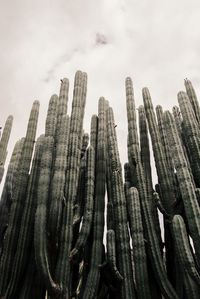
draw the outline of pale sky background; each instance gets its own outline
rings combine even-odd
[[[170,0],[166,1],[162,0],[126,0],[122,1],[118,0],[39,0],[9,0],[5,1],[0,0],[0,35],[1,39],[0,48],[0,125],[3,126],[8,115],[12,114],[14,118],[13,127],[9,144],[9,158],[14,145],[17,140],[25,135],[27,123],[32,103],[36,99],[40,101],[40,112],[38,130],[38,135],[44,132],[44,127],[48,102],[50,97],[54,93],[59,93],[60,83],[60,78],[67,77],[70,81],[70,109],[72,97],[74,74],[79,69],[88,73],[88,89],[84,125],[85,130],[89,132],[91,114],[97,113],[97,104],[100,96],[104,96],[110,103],[114,110],[117,127],[118,140],[122,163],[126,161],[126,150],[127,125],[124,81],[127,76],[131,76],[134,82],[136,105],[142,104],[141,89],[145,86],[149,87],[154,104],[161,104],[166,109],[171,109],[173,105],[177,104],[177,92],[185,87],[182,80],[186,77],[192,80],[198,95],[200,91],[200,0]]]

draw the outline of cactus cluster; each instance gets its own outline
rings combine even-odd
[[[68,116],[68,103],[69,81],[65,78],[61,80],[59,96],[55,94],[50,98],[44,132],[35,143],[39,110],[39,102],[35,101],[32,107],[25,137],[16,142],[8,167],[0,203],[0,299],[145,299],[181,299],[200,298],[200,110],[197,97],[191,82],[186,78],[185,83],[186,92],[178,92],[179,107],[173,106],[172,113],[163,110],[160,105],[154,109],[149,90],[143,87],[142,93],[144,105],[136,109],[132,79],[126,77],[125,84],[128,129],[127,140],[127,149],[128,159],[123,168],[120,159],[113,109],[105,98],[99,97],[98,114],[92,116],[90,135],[83,131],[87,89],[87,74],[78,70],[75,77],[71,112]],[[5,162],[7,145],[12,124],[12,117],[8,117],[0,143],[0,174]],[[153,185],[152,177],[151,144],[157,173],[157,185]],[[160,226],[159,218],[163,217],[163,227]]]

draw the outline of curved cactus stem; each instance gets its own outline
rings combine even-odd
[[[39,102],[35,101],[32,108],[29,119],[27,131],[22,150],[21,158],[19,164],[20,165],[17,178],[15,195],[13,193],[13,201],[11,207],[8,228],[6,232],[6,238],[4,244],[3,243],[4,248],[0,263],[0,272],[5,274],[0,276],[0,293],[2,296],[5,292],[9,281],[10,273],[12,272],[13,260],[15,254],[19,231],[19,227],[21,223],[21,217],[24,205],[25,197],[28,181],[29,175],[29,171],[32,155],[36,133],[37,123],[39,111]]]
[[[184,156],[184,153],[182,148],[180,139],[175,125],[172,116],[169,111],[164,113],[164,118],[166,125],[168,138],[172,155],[176,169],[177,177],[179,184],[186,215],[190,233],[193,240],[196,253],[199,264],[200,262],[200,219],[200,208],[196,197],[194,185],[192,184],[192,180],[189,171],[187,167],[187,162]]]
[[[107,260],[110,267],[112,273],[116,281],[120,282],[123,281],[123,277],[122,276],[117,268],[116,261],[116,255],[115,234],[114,230],[108,230],[107,233]]]
[[[80,250],[80,249],[84,247],[86,243],[91,229],[93,213],[94,197],[95,172],[95,154],[94,149],[90,146],[87,153],[86,179],[85,193],[84,198],[85,196],[85,205],[82,224],[81,229],[79,233],[79,235],[73,250],[71,252],[70,257],[72,258],[76,255],[77,255]]]
[[[131,233],[132,240],[133,254],[134,260],[135,274],[137,294],[139,298],[151,298],[149,282],[147,268],[147,261],[145,249],[144,232],[143,233],[142,217],[140,207],[139,195],[136,188],[133,187],[128,190],[128,195],[127,202],[129,217],[129,225]]]
[[[193,280],[200,286],[200,276],[196,268],[195,262],[191,250],[187,233],[185,225],[183,218],[179,215],[175,215],[172,222],[173,224],[174,238],[176,246],[177,254],[178,254],[182,269],[184,269],[185,272],[190,275]]]

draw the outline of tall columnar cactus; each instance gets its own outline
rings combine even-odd
[[[192,84],[192,83],[189,79],[185,79],[184,82],[187,94],[190,101],[196,117],[198,123],[200,126],[200,108],[199,103],[197,98],[196,93]]]
[[[35,216],[34,233],[34,238],[35,256],[37,268],[41,275],[44,280],[47,290],[50,294],[55,292],[56,293],[60,291],[59,287],[53,280],[52,275],[50,272],[50,268],[48,254],[47,236],[46,232],[47,230],[48,208],[50,204],[49,199],[50,185],[51,181],[53,160],[54,148],[54,136],[56,127],[57,111],[57,96],[53,95],[50,100],[47,115],[45,127],[45,135],[43,143],[43,150],[41,160],[41,168],[39,176],[38,184],[37,197],[37,207]]]
[[[65,177],[67,158],[67,152],[69,136],[69,127],[70,123],[69,116],[64,115],[60,118],[61,124],[57,133],[56,139],[57,139],[55,154],[55,159],[54,166],[52,170],[52,176],[50,190],[50,205],[48,219],[48,224],[51,240],[55,243],[54,246],[58,247],[58,239],[60,228],[63,202],[65,201],[64,194]]]
[[[4,171],[4,166],[7,154],[7,147],[10,136],[11,130],[12,129],[13,117],[11,114],[7,119],[5,125],[0,142],[0,184],[2,179]]]
[[[87,88],[84,86],[88,83],[82,78],[86,75],[83,76],[82,72],[78,71],[75,77],[74,90],[70,123],[69,141],[68,148],[67,158],[66,175],[66,179],[64,195],[66,199],[63,208],[63,215],[62,219],[61,232],[60,245],[57,264],[56,269],[55,278],[58,283],[61,284],[63,289],[62,298],[70,298],[70,262],[69,257],[71,249],[73,236],[73,206],[77,193],[78,180],[80,157],[80,140],[82,132],[83,119],[80,117],[84,115],[82,111],[84,108],[83,101],[84,103],[85,97],[83,100],[83,91]]]
[[[185,225],[183,218],[179,215],[175,215],[173,218],[173,224],[174,238],[177,252],[181,266],[182,270],[189,275],[192,279],[196,281],[196,282],[200,287],[200,274],[199,274],[195,264],[195,260],[194,259],[193,254],[191,251],[191,245],[189,244],[189,240]]]
[[[120,298],[126,299],[131,298],[135,298],[135,291],[133,279],[133,275],[131,257],[130,243],[129,236],[127,221],[127,213],[125,196],[123,183],[122,176],[122,172],[118,149],[117,144],[117,140],[114,121],[113,112],[110,107],[107,111],[108,148],[109,159],[108,159],[111,171],[112,193],[113,195],[112,200],[114,215],[115,232],[116,242],[116,249],[117,263],[118,269],[123,278],[123,281],[121,285],[121,289],[118,296]]]
[[[13,259],[16,251],[16,247],[19,233],[19,227],[21,224],[21,218],[24,205],[26,191],[28,182],[30,165],[33,151],[36,133],[37,124],[39,109],[39,102],[35,101],[32,108],[28,124],[27,132],[23,146],[17,180],[15,194],[13,194],[13,199],[11,208],[9,221],[8,228],[6,232],[6,237],[3,246],[3,253],[1,257],[0,266],[0,272],[5,274],[0,276],[0,294],[3,295],[6,290],[12,270],[13,263]]]
[[[78,238],[74,247],[74,248],[71,253],[71,257],[75,256],[85,245],[89,235],[91,229],[93,213],[94,199],[94,194],[95,174],[95,153],[93,148],[91,147],[90,146],[87,152],[87,156],[86,177],[86,183],[84,195],[85,200],[85,204],[83,217],[82,224],[79,234]]]
[[[93,239],[91,255],[90,268],[83,296],[84,299],[91,299],[98,295],[97,294],[99,284],[100,276],[100,271],[99,266],[102,262],[103,246],[104,218],[105,200],[105,194],[106,172],[106,117],[106,107],[104,98],[99,98],[98,115],[98,126],[97,141],[96,164],[96,178],[95,183],[94,206],[93,231],[92,232]]]
[[[147,123],[146,119],[144,106],[140,105],[138,109],[139,119],[139,126],[140,138],[141,158],[141,162],[142,164],[145,177],[147,192],[150,198],[150,204],[152,205],[151,209],[154,216],[155,226],[157,232],[157,236],[160,244],[161,252],[162,250],[162,243],[161,232],[158,214],[156,205],[152,199],[153,195],[153,191],[152,176],[151,169],[150,152],[149,143],[148,132]]]
[[[160,250],[159,242],[157,237],[150,204],[149,203],[149,195],[146,188],[144,174],[141,162],[139,146],[138,141],[137,143],[138,137],[136,119],[135,105],[134,98],[132,82],[131,78],[126,78],[126,90],[127,112],[128,123],[129,137],[129,162],[131,166],[133,165],[135,169],[135,173],[137,180],[137,186],[139,194],[141,205],[144,223],[145,235],[147,239],[147,248],[151,263],[153,269],[158,283],[163,294],[167,298],[177,298],[177,296],[167,277],[164,266]],[[146,108],[152,108],[152,105],[146,103]],[[144,95],[146,99],[149,99],[149,95],[148,93]],[[156,136],[154,136],[152,142],[156,142]],[[155,126],[155,122],[149,122],[154,126]],[[160,148],[160,144],[157,143],[158,148]],[[151,112],[147,109],[147,113]]]
[[[176,186],[176,182],[174,172],[174,168],[173,161],[170,155],[169,145],[168,142],[166,134],[166,129],[164,125],[163,118],[163,110],[162,106],[158,105],[156,107],[156,111],[158,126],[159,131],[161,140],[163,145],[163,151],[164,149],[167,164],[170,175],[169,179],[171,179],[171,186],[175,187]],[[177,191],[175,190],[174,190],[175,192]]]
[[[24,138],[23,138],[16,142],[16,143],[9,163],[7,172],[3,189],[0,202],[0,224],[1,222],[0,229],[0,255],[3,242],[4,235],[6,231],[7,225],[8,227],[9,216],[10,206],[11,208],[13,194],[16,186],[15,185],[15,179],[17,175],[18,166],[24,140]]]
[[[187,164],[182,147],[181,143],[172,115],[168,111],[164,113],[164,116],[167,132],[170,148],[174,162],[175,167],[176,169],[177,177],[179,184],[186,215],[190,234],[193,240],[197,258],[200,265],[200,249],[199,251],[200,245],[200,210],[196,196],[194,186],[192,182],[191,176],[188,169]]]
[[[194,179],[197,186],[198,188],[200,185],[200,135],[199,126],[196,119],[195,115],[190,102],[186,93],[184,92],[179,92],[178,95],[178,100],[181,112],[183,118],[184,130],[184,134],[186,135],[187,145],[187,146],[189,150],[189,157],[193,174],[194,175]]]
[[[136,188],[133,187],[129,189],[128,194],[127,202],[129,217],[129,224],[131,233],[133,250],[134,263],[137,294],[138,298],[151,298],[149,282],[147,268],[147,259],[145,249],[145,239],[143,229],[142,218],[140,206],[139,196],[138,192]]]
[[[44,136],[42,134],[38,139],[36,143],[35,151],[32,163],[32,166],[29,178],[26,194],[26,199],[24,203],[23,212],[21,216],[22,217],[17,246],[15,256],[13,263],[13,268],[9,284],[6,291],[5,298],[17,298],[18,285],[20,280],[23,280],[23,277],[29,258],[30,251],[34,251],[33,241],[32,237],[34,228],[34,216],[36,208],[36,192],[38,184],[38,180],[40,168],[40,163],[42,152],[42,144],[44,140]]]
[[[173,204],[174,204],[176,200],[175,195],[173,191],[173,186],[170,179],[170,173],[168,169],[167,164],[166,158],[161,140],[156,121],[155,113],[154,112],[150,94],[148,89],[147,88],[143,88],[142,92],[145,110],[151,137],[152,144],[155,161],[157,173],[158,175],[158,182],[159,182],[162,194],[162,198],[164,206],[168,213],[172,213],[173,215]]]

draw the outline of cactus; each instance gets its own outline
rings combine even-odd
[[[12,129],[13,117],[11,114],[7,119],[5,125],[0,142],[0,184],[2,179],[4,171],[4,166],[7,154],[7,147],[10,136],[11,130]]]
[[[23,146],[22,151],[21,157],[19,165],[20,165],[16,184],[17,187],[13,195],[13,199],[11,207],[8,228],[6,232],[6,238],[3,245],[3,253],[1,257],[0,266],[0,272],[5,274],[0,277],[0,293],[2,296],[5,292],[9,281],[10,274],[12,269],[12,265],[14,254],[15,254],[19,231],[18,228],[21,222],[22,209],[23,209],[25,197],[28,182],[29,174],[28,176],[32,155],[35,139],[37,124],[39,109],[39,101],[34,101],[29,120],[28,125],[27,131]]]
[[[1,222],[0,231],[0,256],[2,247],[3,239],[7,226],[8,226],[9,216],[10,206],[11,208],[13,194],[16,186],[15,181],[17,171],[19,166],[19,162],[21,154],[24,138],[23,138],[16,142],[16,143],[11,157],[6,176],[4,186],[1,197],[0,206],[0,224]]]
[[[70,123],[69,142],[68,146],[67,159],[66,174],[64,195],[66,199],[64,203],[61,230],[60,248],[59,249],[57,265],[56,264],[55,278],[58,283],[62,285],[63,291],[62,298],[69,298],[71,290],[70,289],[70,262],[69,257],[71,249],[72,243],[73,233],[73,206],[76,196],[77,192],[78,180],[80,157],[80,140],[82,132],[83,119],[80,117],[84,114],[82,111],[84,108],[85,94],[83,95],[83,89],[86,89],[85,85],[87,83],[85,79],[86,77],[82,72],[78,71],[75,77],[74,90],[72,108]]]
[[[129,137],[129,162],[131,166],[133,165],[135,169],[135,173],[137,181],[137,186],[140,198],[141,206],[143,215],[144,223],[145,233],[147,240],[147,249],[151,262],[152,267],[154,271],[155,276],[162,292],[166,298],[177,298],[177,296],[167,277],[163,263],[158,240],[157,237],[153,219],[151,210],[151,206],[149,203],[149,196],[147,193],[144,174],[141,162],[140,155],[138,140],[136,120],[135,106],[134,99],[132,82],[130,78],[126,78],[126,88],[127,110]],[[145,102],[146,106],[145,108],[151,117],[152,107],[150,99],[149,94],[146,89],[142,92],[148,102]],[[156,142],[154,145],[159,152],[161,145],[159,140],[156,141],[157,137],[153,135],[152,142]],[[150,122],[150,124],[155,127],[155,121]],[[167,201],[167,207],[171,208],[170,206]],[[164,166],[161,170],[167,170]],[[164,188],[166,188],[166,184],[164,182]]]
[[[93,298],[96,294],[98,289],[100,276],[100,271],[99,266],[102,262],[103,237],[104,223],[105,194],[105,190],[106,166],[105,162],[106,138],[106,120],[105,101],[104,97],[99,99],[98,114],[98,130],[97,141],[96,164],[96,174],[94,204],[93,233],[92,231],[93,237],[92,249],[91,254],[90,269],[84,291],[83,298],[86,299]]]
[[[129,223],[131,234],[132,240],[133,254],[134,260],[135,274],[137,294],[139,298],[151,298],[150,291],[148,275],[147,268],[147,261],[145,249],[145,245],[144,236],[140,206],[139,196],[138,192],[136,188],[133,187],[129,189],[128,194],[127,202],[129,217]]]
[[[72,258],[80,251],[80,249],[84,247],[86,243],[87,239],[89,235],[92,223],[93,209],[94,200],[93,195],[94,197],[95,169],[95,154],[94,150],[91,146],[88,150],[87,157],[86,181],[85,193],[84,198],[85,196],[85,205],[82,224],[80,232],[74,248],[70,254]]]
[[[119,294],[119,298],[135,298],[135,291],[133,279],[133,273],[131,265],[131,257],[130,244],[127,221],[127,213],[125,195],[123,185],[122,176],[122,172],[117,145],[117,141],[114,123],[113,113],[111,107],[107,111],[108,147],[109,163],[111,171],[112,192],[113,196],[112,205],[113,203],[114,219],[115,226],[116,246],[116,250],[118,270],[124,279],[121,285],[121,289]]]
[[[29,253],[30,249],[33,250],[33,246],[32,239],[34,224],[34,213],[36,209],[36,203],[35,199],[39,173],[40,168],[40,163],[42,151],[42,145],[44,138],[42,134],[38,139],[36,143],[35,151],[32,164],[31,172],[29,178],[27,190],[26,195],[26,200],[24,206],[18,240],[17,247],[13,264],[14,265],[9,284],[6,291],[5,296],[7,298],[16,298],[17,287],[24,274],[29,257]]]
[[[190,101],[196,117],[198,123],[200,126],[200,110],[199,103],[197,98],[196,93],[194,89],[191,81],[187,79],[185,79],[184,82],[187,94]]]
[[[169,111],[164,113],[164,119],[166,124],[167,134],[169,142],[170,148],[176,169],[177,177],[179,184],[186,215],[188,223],[190,233],[193,240],[196,253],[199,263],[200,261],[200,250],[199,252],[200,244],[200,210],[196,196],[195,191],[194,185],[192,184],[192,180],[189,171],[187,167],[187,162],[184,156],[184,154],[179,137],[176,127],[173,120],[172,116]]]
[[[49,294],[56,293],[60,293],[60,287],[54,281],[50,272],[50,268],[47,250],[47,237],[46,233],[47,229],[47,220],[48,214],[49,196],[51,177],[52,166],[53,162],[54,144],[54,137],[56,124],[57,110],[57,96],[53,95],[50,99],[49,104],[46,121],[45,130],[45,135],[43,143],[43,150],[41,160],[41,168],[39,176],[37,194],[37,207],[35,216],[34,233],[34,238],[35,256],[37,268],[45,282],[45,285]]]
[[[185,225],[183,218],[179,215],[175,215],[173,218],[173,222],[174,238],[176,246],[177,253],[178,253],[181,266],[185,273],[186,272],[200,287],[200,276],[196,268],[195,262],[191,251],[188,237]]]
[[[184,130],[187,141],[187,145],[189,152],[189,157],[193,174],[195,182],[197,187],[200,187],[200,135],[199,126],[195,117],[195,115],[190,102],[186,93],[184,92],[179,92],[178,95],[178,100],[180,107],[181,113],[183,118]]]

